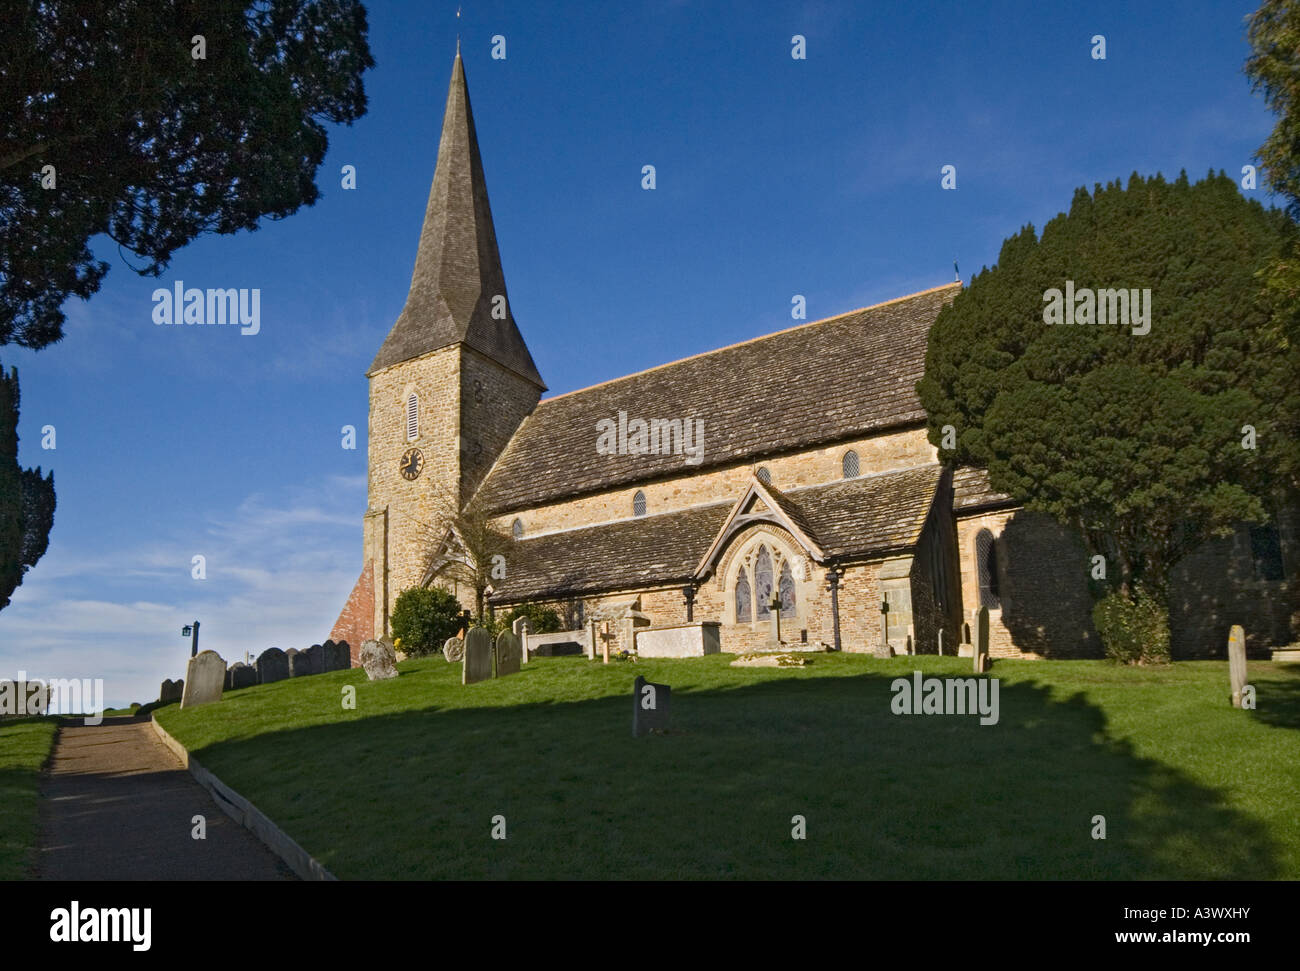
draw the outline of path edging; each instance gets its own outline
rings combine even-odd
[[[160,725],[155,716],[151,715],[150,722],[159,740],[181,761],[198,783],[210,793],[219,807],[229,816],[250,831],[302,879],[312,881],[338,881],[336,877],[250,802],[201,765],[195,757]]]

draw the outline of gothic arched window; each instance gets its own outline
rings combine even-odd
[[[524,529],[521,519],[516,518],[513,522],[511,529],[513,538],[517,540],[522,538]]]
[[[1000,595],[997,556],[997,546],[995,538],[989,529],[981,529],[975,538],[975,554],[980,606],[996,609],[1000,607]]]
[[[410,394],[406,403],[406,413],[407,437],[408,441],[413,441],[419,437],[419,410],[418,399],[415,394]]]
[[[752,621],[751,605],[752,601],[749,580],[743,565],[739,571],[736,583],[735,596],[736,619],[738,623],[746,623]]]
[[[787,615],[795,613],[796,608],[796,595],[794,579],[788,559],[782,565],[779,582],[779,597],[782,613]]]
[[[633,498],[633,515],[639,517],[646,515],[646,499],[645,494],[641,491],[637,491]]]
[[[858,454],[854,450],[849,450],[844,455],[842,461],[842,468],[843,478],[847,479],[857,477],[860,473],[860,463]]]
[[[769,618],[771,613],[770,608],[773,591],[773,569],[772,560],[766,546],[760,546],[755,564],[755,591],[756,617],[760,620]]]

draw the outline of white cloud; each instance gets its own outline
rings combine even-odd
[[[39,678],[105,678],[105,701],[111,706],[154,700],[162,679],[183,677],[190,644],[180,628],[196,618],[201,621],[200,648],[216,650],[229,663],[271,647],[305,647],[325,639],[360,570],[360,525],[365,493],[365,476],[336,476],[313,487],[288,490],[274,501],[261,493],[248,496],[234,508],[202,519],[193,531],[206,536],[207,580],[191,580],[188,569],[194,543],[157,535],[137,548],[89,558],[53,553],[28,575],[0,617],[0,679],[16,677],[20,670]]]

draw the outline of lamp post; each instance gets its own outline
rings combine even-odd
[[[774,595],[768,608],[773,612],[775,619],[775,626],[776,640],[779,645],[781,641],[780,628],[780,617],[781,603],[778,597]]]
[[[197,653],[197,648],[199,636],[199,623],[196,619],[191,625],[187,625],[182,628],[182,636],[186,636],[191,637],[191,658],[195,657]]]
[[[889,604],[887,599],[883,599],[881,603],[880,611],[882,618],[882,643],[885,649],[889,649],[888,626],[888,620]]]

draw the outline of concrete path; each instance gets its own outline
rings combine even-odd
[[[227,816],[156,736],[147,717],[105,718],[99,727],[67,723],[61,728],[41,791],[41,834],[37,859],[38,877],[49,880],[294,880],[295,875],[253,835]],[[192,838],[194,815],[206,817],[206,841]]]

